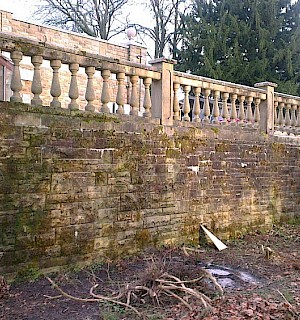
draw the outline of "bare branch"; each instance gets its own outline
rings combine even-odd
[[[98,37],[106,40],[112,36],[111,31],[113,29],[123,28],[118,23],[116,18],[122,11],[123,7],[127,4],[129,0],[51,0],[45,0],[46,5],[40,5],[35,14],[38,17],[45,23],[81,33],[85,33],[91,36]]]

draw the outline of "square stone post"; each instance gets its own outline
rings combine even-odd
[[[3,32],[11,32],[12,30],[11,22],[13,18],[13,14],[9,12],[2,10],[0,10],[0,31]]]
[[[153,81],[151,87],[152,113],[152,117],[161,119],[161,124],[173,126],[173,77],[174,65],[178,62],[170,59],[163,58],[159,58],[148,62],[153,66],[157,68],[161,73],[161,79],[157,81]]]
[[[274,90],[277,86],[277,84],[270,82],[262,82],[260,83],[255,83],[254,87],[262,89],[266,91],[266,100],[262,101],[260,105],[260,122],[259,127],[261,131],[266,133],[269,134],[273,134],[274,130],[275,113],[274,106]]]
[[[126,44],[128,47],[128,56],[127,58],[128,60],[136,63],[145,64],[147,63],[147,48],[131,40],[128,40],[130,41]]]

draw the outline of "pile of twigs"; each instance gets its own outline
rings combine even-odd
[[[157,258],[151,257],[147,259],[145,268],[137,275],[137,279],[131,282],[123,283],[115,293],[109,296],[98,293],[101,289],[98,282],[89,289],[90,297],[86,298],[80,298],[69,294],[62,289],[51,279],[47,276],[47,280],[64,296],[74,300],[85,302],[108,302],[128,308],[135,312],[141,318],[145,318],[135,306],[141,303],[150,303],[160,305],[164,295],[181,303],[191,311],[196,302],[209,310],[211,307],[211,298],[203,292],[209,283],[213,284],[213,288],[222,296],[223,290],[215,278],[206,270],[198,266],[189,253],[178,260],[178,254],[175,259],[172,255]]]

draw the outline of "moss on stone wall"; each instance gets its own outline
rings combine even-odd
[[[22,104],[1,103],[0,114],[1,124],[0,129],[0,251],[2,255],[0,262],[0,272],[25,272],[34,263],[36,268],[52,268],[76,262],[83,263],[109,256],[115,258],[141,250],[149,245],[165,245],[198,242],[200,222],[223,238],[238,237],[250,230],[268,228],[272,222],[299,216],[300,182],[300,154],[297,147],[268,139],[262,140],[260,135],[247,128],[218,127],[216,131],[210,126],[201,128],[179,127],[170,135],[165,133],[165,128],[138,118],[131,122],[131,118],[30,106]]]

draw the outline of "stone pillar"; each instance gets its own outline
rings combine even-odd
[[[137,63],[146,64],[147,62],[147,48],[143,46],[142,46],[134,41],[131,40],[127,43],[128,47],[128,55],[127,59],[130,61]]]
[[[157,68],[161,71],[161,79],[157,81],[154,80],[151,87],[152,91],[151,93],[152,105],[152,117],[161,119],[161,125],[168,125],[172,126],[173,124],[173,75],[175,60],[171,60],[164,58],[159,58],[154,60],[150,61],[150,64]]]
[[[5,10],[0,10],[0,31],[3,32],[12,32],[11,20],[13,19],[13,14],[11,12],[3,11]]]
[[[277,84],[269,82],[262,82],[260,83],[256,83],[254,86],[257,88],[264,89],[266,92],[266,96],[267,94],[266,100],[262,101],[260,105],[260,124],[259,126],[260,130],[266,133],[271,134],[274,132],[275,112],[274,103],[274,90],[277,86]]]

